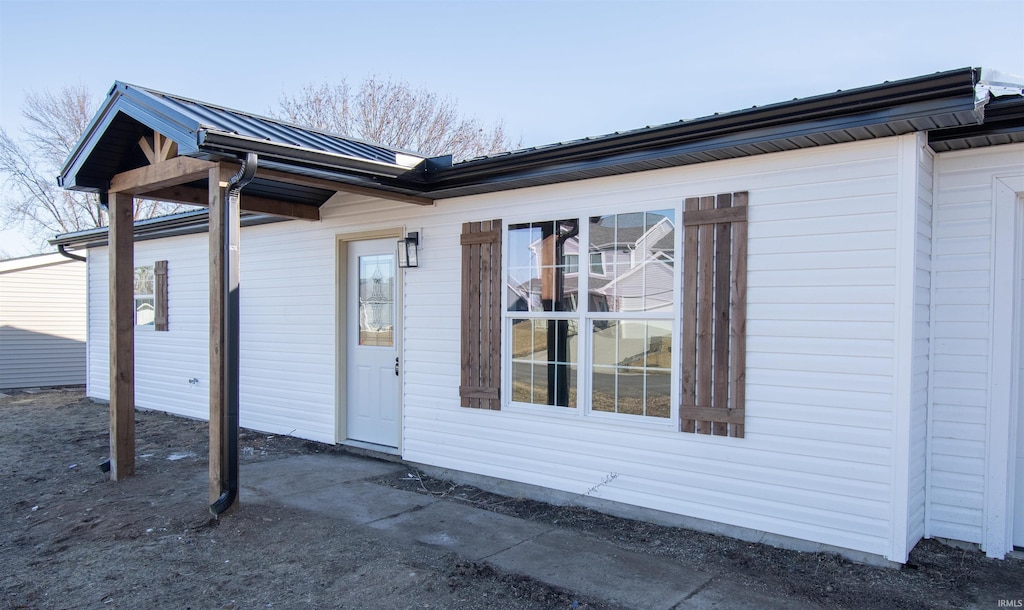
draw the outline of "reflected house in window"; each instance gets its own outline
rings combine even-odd
[[[674,222],[670,217],[653,213],[637,213],[591,218],[588,255],[589,311],[671,311],[673,306]],[[509,311],[574,311],[578,309],[580,244],[578,230],[572,227],[576,221],[559,221],[560,231],[556,233],[535,227],[536,238],[529,244],[530,268],[519,266],[512,260],[508,285]],[[510,256],[516,256],[513,243],[510,247]]]
[[[588,317],[594,360],[606,366],[593,368],[593,391],[583,403],[597,410],[666,417],[670,415],[668,368],[671,362],[671,320],[656,321],[674,312],[675,223],[672,209],[510,225],[509,229],[508,306],[509,312],[535,312],[528,318],[512,318],[513,401],[577,408],[576,385],[582,311]],[[631,384],[639,388],[632,398],[626,396],[631,376],[647,377]],[[610,387],[610,398],[598,400],[601,388]],[[580,302],[581,283],[586,286],[587,301]],[[581,282],[581,269],[587,281]],[[588,244],[581,254],[581,243]],[[580,259],[589,263],[581,268]],[[630,314],[644,314],[638,319]]]
[[[137,301],[136,311],[135,315],[136,319],[136,325],[140,326],[153,324],[155,319],[155,308],[151,301]]]

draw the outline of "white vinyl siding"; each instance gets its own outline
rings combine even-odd
[[[888,553],[891,530],[891,472],[894,347],[896,141],[884,140],[749,158],[439,202],[437,210],[413,223],[424,228],[420,269],[406,274],[405,459],[553,488],[594,496],[884,555]],[[458,407],[459,352],[458,341],[459,268],[458,221],[503,217],[509,224],[538,216],[585,216],[672,206],[683,197],[743,189],[750,190],[747,411],[747,439],[709,438],[574,417],[517,412],[483,412]]]
[[[243,229],[241,299],[240,425],[276,434],[286,434],[326,442],[334,442],[334,275],[333,231],[325,231],[321,224],[295,222],[263,226]],[[168,332],[156,332],[150,327],[135,327],[136,406],[205,419],[209,414],[208,299],[209,273],[207,237],[206,233],[135,243],[135,264],[168,259]],[[108,260],[106,247],[91,250],[92,302],[90,309],[92,365],[88,390],[90,397],[109,399],[107,270]]]
[[[74,385],[84,384],[86,374],[86,265],[56,253],[0,262],[0,388],[17,388]]]
[[[893,440],[895,347],[897,138],[889,138],[439,201],[432,207],[339,195],[323,207],[322,222],[295,221],[242,229],[241,424],[318,440],[335,441],[335,236],[395,228],[421,231],[420,267],[403,272],[403,457],[410,461],[543,486],[885,556],[894,548],[893,498],[907,489],[893,490]],[[686,196],[749,190],[749,220],[746,439],[702,436],[556,413],[460,408],[460,229],[462,222],[500,218],[510,223],[542,217],[580,217],[674,207]],[[136,261],[168,259],[170,333],[137,333],[138,405],[203,417],[207,406],[206,234],[136,243]],[[106,395],[106,281],[106,258],[98,248],[90,318],[93,328],[91,395]],[[201,388],[190,388],[187,378],[201,378]]]
[[[932,388],[930,424],[928,511],[927,535],[979,543],[983,542],[988,393],[992,333],[1010,330],[990,328],[991,312],[993,239],[993,178],[1000,175],[1020,175],[1024,169],[1024,145],[1017,144],[935,155],[932,316],[933,336]]]

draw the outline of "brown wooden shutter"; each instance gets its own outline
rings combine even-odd
[[[747,246],[747,191],[686,199],[683,217],[684,234],[683,277],[682,405],[680,411],[682,431],[737,437],[744,437],[746,272]]]
[[[466,407],[496,410],[500,409],[500,390],[501,368],[500,364],[501,290],[501,220],[465,223],[461,237],[462,251],[462,291],[461,358],[462,372],[460,390],[461,406]]]
[[[154,273],[155,277],[154,294],[155,320],[154,323],[156,331],[168,331],[168,287],[167,276],[168,260],[155,261]]]

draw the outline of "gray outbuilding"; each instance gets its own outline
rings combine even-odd
[[[86,264],[54,253],[0,261],[0,389],[52,386],[83,385],[86,379]]]

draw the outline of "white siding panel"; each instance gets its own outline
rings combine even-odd
[[[57,254],[50,254],[0,262],[0,389],[45,386],[80,385],[86,381],[86,265]]]
[[[1006,145],[977,150],[936,155],[934,169],[932,309],[933,347],[929,458],[927,535],[982,543],[983,528],[986,430],[990,363],[991,319],[992,227],[993,176],[1021,173],[1024,145]]]
[[[891,421],[893,406],[893,339],[895,276],[895,141],[888,140],[737,160],[439,202],[433,214],[407,223],[424,228],[420,268],[406,275],[406,318],[406,352],[404,457],[413,461],[582,493],[615,474],[590,495],[885,555],[891,533]],[[458,307],[459,283],[458,235],[460,221],[499,218],[511,222],[676,205],[685,196],[749,189],[750,193],[747,421],[746,439],[725,439],[638,428],[605,420],[506,409],[493,414],[458,407],[459,342],[437,343],[440,326],[458,333],[458,317],[444,314],[444,307]]]
[[[286,434],[327,442],[334,442],[334,304],[335,300],[333,234],[319,224],[292,222],[243,229],[241,257],[240,425],[271,433]],[[169,332],[157,332],[150,328],[136,328],[136,404],[140,407],[204,419],[209,415],[208,296],[209,276],[207,234],[199,234],[135,243],[136,265],[151,264],[156,260],[168,260],[168,298]],[[109,399],[107,271],[106,248],[90,251],[91,306],[90,311],[90,356],[92,360],[88,392],[91,397]],[[294,266],[282,263],[294,255]],[[264,247],[264,242],[276,242],[275,247]],[[297,235],[293,240],[283,237],[285,233]],[[308,235],[315,226],[320,235]]]

